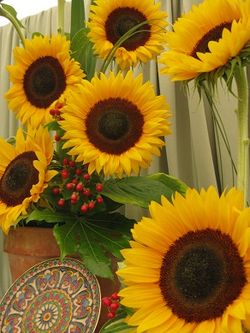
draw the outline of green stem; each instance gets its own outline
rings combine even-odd
[[[238,163],[237,184],[237,188],[243,192],[244,196],[244,201],[245,207],[247,203],[248,187],[249,159],[249,147],[248,124],[248,82],[245,69],[240,63],[237,67],[234,75],[236,83],[238,95],[238,107],[236,113],[237,113],[238,129]]]
[[[58,27],[57,29],[58,33],[63,35],[64,33],[64,12],[65,4],[65,0],[58,0],[58,7],[57,5],[58,13]]]
[[[0,16],[2,16],[8,19],[12,24],[16,30],[17,34],[18,34],[21,41],[23,45],[24,47],[25,45],[25,38],[21,30],[20,24],[19,23],[16,18],[12,15],[6,10],[1,6],[0,7]]]

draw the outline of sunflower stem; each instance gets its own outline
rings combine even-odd
[[[238,107],[236,111],[237,116],[238,128],[238,158],[237,167],[238,171],[237,176],[237,188],[243,192],[244,197],[244,201],[245,207],[247,203],[249,168],[249,145],[248,122],[248,82],[245,69],[240,63],[236,68],[234,75],[236,83],[238,95]]]
[[[63,35],[64,33],[64,14],[65,0],[58,0],[58,7],[57,5],[58,11],[58,26],[57,30],[59,34]]]
[[[8,11],[1,6],[0,7],[0,16],[2,16],[9,20],[11,22],[15,29],[20,39],[24,47],[25,45],[25,38],[23,34],[21,29],[20,22]]]

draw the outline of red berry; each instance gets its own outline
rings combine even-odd
[[[110,320],[111,319],[115,317],[115,313],[111,312],[108,312],[107,316]]]
[[[55,109],[55,114],[56,116],[60,116],[61,115],[61,111],[59,109]]]
[[[89,180],[90,179],[90,175],[87,173],[83,175],[83,177],[85,180]]]
[[[88,204],[84,203],[86,204],[83,204],[80,208],[81,212],[86,213],[87,212],[89,207],[88,208]]]
[[[59,207],[60,205],[61,207],[64,206],[65,202],[66,201],[62,198],[60,198],[57,203]]]
[[[75,186],[75,184],[73,183],[68,183],[67,182],[66,187],[68,190],[72,190]]]
[[[112,302],[110,298],[111,297],[103,297],[102,300],[102,304],[108,307],[112,304]]]
[[[91,209],[93,209],[95,206],[95,201],[90,201],[88,204],[88,208]]]
[[[71,168],[75,167],[75,161],[72,160],[70,161],[69,162],[70,167],[73,167]]]
[[[76,204],[78,200],[76,199],[71,199],[71,204],[74,204],[72,205]]]
[[[58,195],[60,192],[60,188],[58,187],[54,187],[52,190],[53,194]]]
[[[120,298],[118,295],[118,293],[114,293],[111,295],[111,299],[114,300],[119,300]]]
[[[74,184],[78,184],[78,180],[77,179],[73,179],[72,182]]]
[[[55,141],[60,141],[61,139],[61,137],[57,134],[55,134],[55,138],[54,136]]]
[[[98,196],[96,199],[96,200],[99,204],[103,203],[104,200],[103,199],[101,196]]]
[[[97,192],[101,192],[103,189],[103,185],[101,183],[97,183],[95,187]]]
[[[80,192],[81,191],[83,190],[83,186],[82,183],[78,183],[76,186],[76,191]]]
[[[110,309],[112,312],[116,312],[116,311],[119,307],[120,306],[118,302],[113,302],[115,303],[110,304]]]
[[[82,174],[82,171],[79,167],[77,170],[76,168],[75,174],[79,176]]]
[[[69,175],[69,173],[67,169],[63,169],[61,172],[61,176],[63,179],[67,179]]]
[[[71,199],[71,200],[76,201],[78,200],[78,195],[74,192],[73,194],[72,192]]]
[[[55,111],[57,110],[53,109],[50,109],[49,113],[51,114],[49,115],[55,116],[56,112]]]
[[[69,164],[69,162],[67,158],[66,157],[63,161],[63,165],[65,165],[65,166]]]
[[[55,107],[58,109],[62,108],[64,105],[63,103],[57,102],[56,103]]]
[[[86,196],[90,196],[91,194],[91,193],[90,189],[86,188],[83,189],[83,194]]]

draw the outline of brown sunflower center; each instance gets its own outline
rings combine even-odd
[[[91,143],[101,151],[104,152],[118,155],[126,151],[133,146],[138,141],[142,134],[144,120],[142,115],[135,104],[125,99],[119,98],[111,98],[100,101],[91,108],[86,120],[86,133]]]
[[[66,79],[64,71],[61,65],[57,59],[51,56],[45,56],[38,59],[31,64],[27,70],[24,76],[24,90],[27,98],[32,105],[38,108],[46,108],[50,106],[54,101],[58,99],[65,89],[66,87]]]
[[[224,234],[218,230],[207,229],[193,232],[192,230],[180,238],[173,244],[165,255],[161,269],[160,282],[161,291],[166,303],[178,317],[183,319],[187,322],[199,322],[214,319],[221,316],[225,310],[240,294],[246,282],[245,272],[243,262],[235,245],[229,235]]]
[[[135,8],[125,7],[119,7],[111,12],[108,17],[105,23],[105,29],[107,38],[110,42],[114,44],[127,32],[132,28],[141,23],[145,22],[147,19],[144,15]],[[135,33],[123,42],[121,46],[130,51],[134,50],[140,46],[143,46],[149,40],[150,36],[150,25],[146,23],[137,28]]]
[[[231,30],[231,28],[232,22],[225,22],[215,27],[206,33],[198,42],[195,46],[192,52],[191,51],[191,56],[195,58],[198,58],[196,53],[199,52],[204,53],[209,52],[208,43],[211,41],[215,41],[217,42],[222,36],[223,29],[226,28],[229,30]]]
[[[15,206],[22,203],[25,198],[30,196],[30,190],[34,184],[38,183],[39,177],[37,169],[33,165],[33,161],[37,159],[36,155],[33,151],[29,151],[21,154],[11,161],[7,167],[0,181],[0,200],[8,206]]]

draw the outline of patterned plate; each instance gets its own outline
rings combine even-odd
[[[0,303],[0,333],[90,333],[94,332],[96,326],[100,315],[101,301],[100,288],[96,277],[90,273],[80,261],[71,258],[67,258],[62,261],[59,259],[51,259],[43,262],[33,267],[27,271],[18,279],[14,283],[7,292]]]

